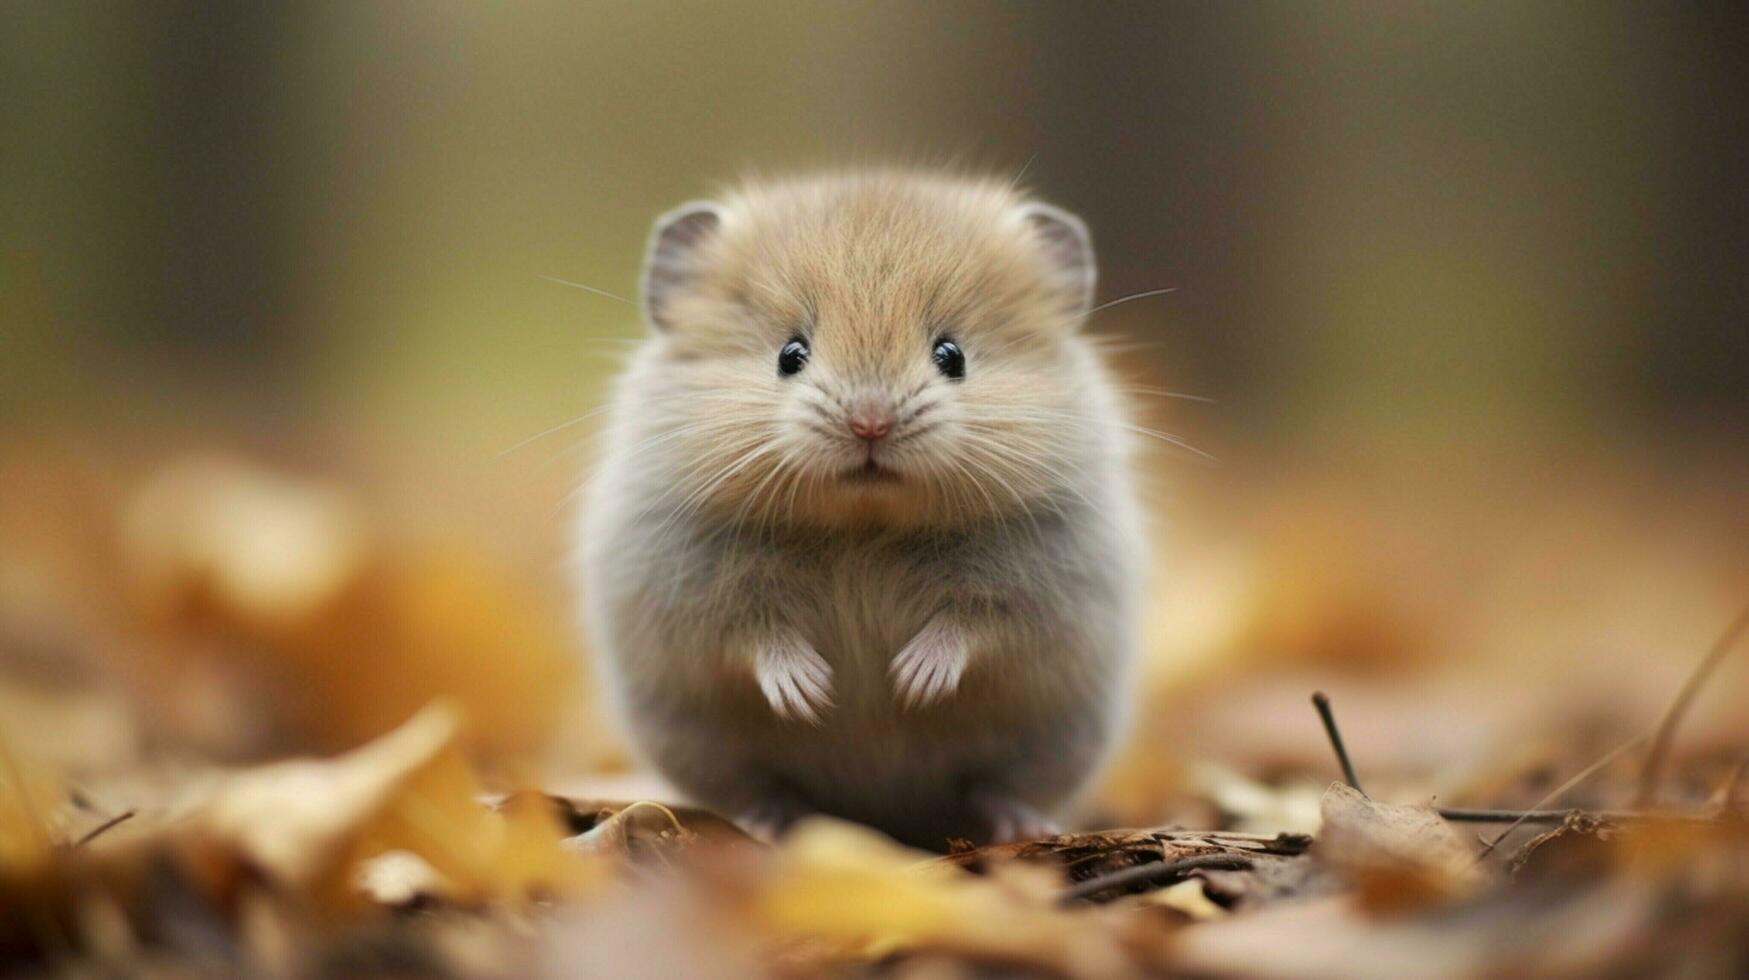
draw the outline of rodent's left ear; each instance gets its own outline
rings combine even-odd
[[[1096,267],[1090,235],[1084,222],[1072,213],[1042,202],[1028,202],[1021,207],[1022,218],[1040,246],[1053,275],[1070,299],[1077,314],[1087,312],[1092,302],[1096,280]]]
[[[722,222],[722,206],[710,201],[692,201],[660,216],[653,227],[647,248],[643,273],[642,296],[644,311],[652,326],[665,330],[671,326],[668,316],[668,303],[689,285],[699,269],[697,252],[714,236]]]

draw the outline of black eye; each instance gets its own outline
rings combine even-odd
[[[962,350],[954,341],[945,338],[938,341],[933,350],[933,360],[938,369],[948,378],[954,380],[963,379],[965,372],[965,356]]]
[[[798,373],[806,363],[810,355],[810,350],[805,341],[797,337],[787,342],[780,350],[778,358],[778,368],[780,375],[789,376]]]

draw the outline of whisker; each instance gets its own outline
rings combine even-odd
[[[589,420],[611,409],[613,405],[604,405],[590,411],[521,440],[508,448],[496,454],[496,458],[501,458],[544,438]]]
[[[1179,287],[1167,287],[1130,294],[1107,302],[1091,308],[1085,315],[1089,317],[1097,313],[1132,301],[1172,293],[1178,291]]]
[[[564,285],[591,293],[623,303],[627,305],[636,307],[638,304],[627,298],[599,288],[576,282],[542,274],[537,274],[539,278],[558,284]]]
[[[1125,393],[1211,404],[1218,404],[1217,399],[1211,397],[1148,387],[1130,387],[1126,386],[1118,388]]]

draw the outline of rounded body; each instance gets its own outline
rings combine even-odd
[[[949,837],[981,838],[990,832],[978,803],[982,793],[1009,794],[1045,815],[1055,811],[1092,777],[1122,726],[1138,643],[1137,624],[1144,535],[1128,474],[1116,460],[1081,471],[1077,489],[1034,511],[948,529],[746,527],[709,514],[680,521],[647,506],[662,488],[639,483],[638,468],[608,452],[593,488],[582,529],[586,610],[602,676],[635,747],[690,798],[728,815],[758,812],[774,797],[874,826],[905,842],[940,849]],[[955,600],[998,605],[1010,618],[988,641],[950,699],[923,709],[908,708],[894,699],[888,677],[893,658],[943,604]],[[835,704],[814,726],[776,716],[737,658],[734,640],[741,623],[773,616],[790,620],[833,669]],[[637,368],[625,381],[613,445],[626,451],[649,438],[637,425]]]
[[[1128,429],[1113,383],[1078,326],[1079,315],[1026,277],[1051,266],[1024,223],[1006,224],[1007,193],[900,184],[791,194],[774,205],[742,201],[722,224],[684,230],[690,248],[706,233],[745,235],[756,264],[737,268],[730,244],[699,261],[723,280],[719,296],[706,283],[668,308],[647,294],[657,327],[623,374],[579,530],[586,617],[607,692],[635,748],[694,801],[728,815],[782,824],[813,811],[861,821],[915,845],[942,849],[953,836],[985,841],[1039,830],[1094,775],[1123,725],[1136,653],[1145,538],[1128,468]],[[810,234],[842,245],[841,268],[820,265],[830,247],[796,248],[795,272],[771,279],[809,299],[804,328],[756,326],[796,316],[749,288],[776,261],[767,242]],[[965,287],[951,349],[929,309],[905,307],[906,296],[934,297]],[[980,272],[937,284],[949,258],[982,248],[1013,283]],[[870,392],[892,392],[891,411],[874,427],[866,415]],[[940,260],[903,265],[932,245],[935,226],[966,229],[942,236]],[[914,218],[917,229],[888,255],[892,225]],[[659,239],[647,290],[663,285]],[[766,229],[754,219],[775,212],[791,224]],[[878,264],[886,278],[859,274],[859,263]],[[809,291],[810,278],[851,289]],[[846,435],[835,406],[854,409]]]

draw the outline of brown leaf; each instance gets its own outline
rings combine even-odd
[[[1322,799],[1323,826],[1315,850],[1321,861],[1355,879],[1363,905],[1376,911],[1412,907],[1466,893],[1482,880],[1473,849],[1464,843],[1455,830],[1432,807],[1392,804],[1373,800],[1346,784],[1334,783]]]
[[[502,576],[472,548],[448,541],[405,541],[380,531],[381,519],[343,486],[285,475],[226,457],[201,457],[172,462],[146,483],[125,512],[123,557],[137,618],[152,628],[169,670],[144,672],[148,686],[162,673],[175,679],[151,690],[153,703],[185,699],[190,678],[233,672],[254,683],[219,700],[259,702],[246,720],[265,730],[285,733],[296,751],[333,751],[374,738],[436,698],[461,704],[473,724],[463,736],[471,747],[514,756],[535,752],[549,741],[576,696],[576,651],[563,613],[537,598],[537,590]]]
[[[764,847],[733,822],[711,811],[697,807],[643,800],[624,802],[548,796],[547,800],[555,807],[571,835],[569,842],[587,848],[597,847],[602,839],[611,839],[627,846],[625,856],[633,857],[639,843],[664,851],[690,845]],[[605,825],[613,822],[619,825],[608,830]]]
[[[426,709],[395,731],[359,749],[330,760],[298,760],[247,771],[222,784],[192,828],[192,844],[204,853],[240,857],[273,881],[336,911],[354,907],[364,898],[359,889],[360,863],[388,852],[405,850],[432,867],[447,899],[469,903],[489,899],[515,901],[546,894],[577,895],[601,877],[593,863],[560,847],[560,821],[535,797],[525,797],[494,810],[479,804],[480,788],[454,747],[461,726],[454,708],[438,705]]]
[[[902,847],[874,832],[849,824],[814,818],[797,827],[777,849],[771,872],[751,898],[751,913],[758,927],[778,936],[832,943],[847,957],[867,959],[902,951],[933,950],[1055,971],[1074,976],[1109,976],[1125,970],[1125,957],[1100,930],[1089,928],[1086,914],[1061,911],[1051,901],[1056,886],[1038,870],[1012,864],[995,876],[976,876]]]

